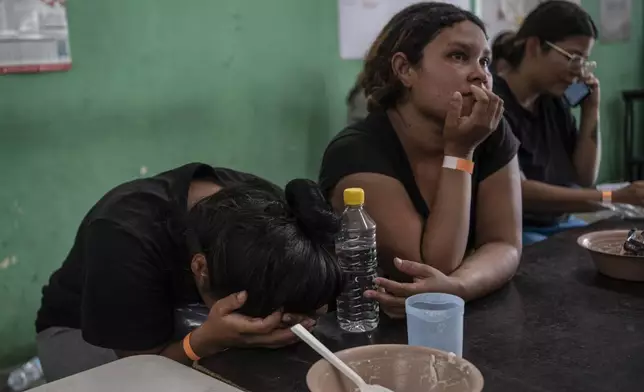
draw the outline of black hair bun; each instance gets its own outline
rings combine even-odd
[[[287,184],[285,188],[285,196],[287,202],[303,231],[312,239],[323,244],[331,244],[340,227],[340,220],[322,194],[318,185],[313,181],[305,179],[294,179]]]

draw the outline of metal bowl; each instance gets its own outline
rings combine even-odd
[[[644,282],[644,256],[623,255],[618,253],[628,234],[628,230],[607,230],[605,231],[598,231],[585,234],[578,238],[578,244],[589,251],[593,261],[600,273],[613,278],[631,281]]]

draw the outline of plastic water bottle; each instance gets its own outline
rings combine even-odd
[[[39,358],[38,357],[34,357],[17,369],[10,373],[7,384],[11,390],[16,392],[21,391],[33,386],[37,382],[43,378],[43,373]]]
[[[345,277],[345,286],[337,301],[337,317],[340,327],[344,330],[350,332],[367,332],[377,328],[379,321],[379,303],[372,299],[365,298],[363,294],[367,290],[376,290],[374,279],[377,275],[376,225],[363,208],[365,196],[363,189],[359,188],[349,188],[344,191],[345,209],[341,218],[341,230],[337,237],[335,246],[337,256]]]

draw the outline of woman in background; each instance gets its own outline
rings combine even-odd
[[[500,72],[505,72],[509,67],[507,60],[507,50],[508,46],[505,44],[512,39],[515,33],[511,31],[505,31],[498,34],[492,42],[492,62],[490,67],[490,71],[494,74],[498,74]]]
[[[333,252],[333,238],[339,223],[315,184],[306,180],[292,180],[284,191],[269,182],[248,174],[201,164],[190,164],[156,176],[122,184],[106,194],[90,211],[81,223],[73,246],[61,268],[53,274],[43,292],[42,304],[36,322],[38,351],[46,378],[51,381],[127,356],[139,354],[156,354],[184,363],[233,347],[280,347],[298,341],[287,326],[301,321],[305,327],[312,328],[315,323],[311,315],[335,298],[341,284],[341,273]],[[197,302],[203,302],[210,310],[207,320],[189,335],[177,336],[175,309]]]
[[[593,188],[597,178],[601,152],[601,140],[599,131],[600,97],[599,82],[592,72],[596,64],[588,60],[597,36],[597,30],[592,19],[580,6],[568,1],[554,0],[542,3],[527,16],[516,35],[505,43],[505,53],[509,68],[499,73],[494,82],[494,90],[505,102],[505,116],[521,145],[518,156],[523,176],[522,191],[524,214],[524,243],[533,243],[561,230],[586,224],[584,222],[570,217],[570,213],[602,210],[601,202],[616,202],[642,205],[644,198],[644,187],[639,182],[613,193],[603,193]],[[579,81],[585,83],[592,91],[581,103],[580,123],[578,127],[563,96],[568,86]]]
[[[391,279],[377,278],[382,291],[369,291],[364,295],[378,299],[388,315],[404,318],[404,300],[410,295],[423,292],[442,292],[455,294],[467,300],[485,295],[501,287],[511,279],[517,268],[521,251],[520,224],[521,211],[519,173],[516,155],[518,143],[502,118],[503,102],[491,92],[489,67],[491,55],[483,23],[473,14],[450,4],[429,2],[413,5],[396,14],[384,28],[368,52],[360,80],[369,101],[369,115],[365,120],[351,125],[336,136],[325,151],[320,173],[320,186],[337,211],[343,210],[343,190],[352,186],[365,189],[367,211],[378,225],[378,264]]]

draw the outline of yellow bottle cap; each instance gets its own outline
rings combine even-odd
[[[344,203],[347,206],[356,206],[364,204],[365,197],[363,188],[346,188],[343,193]]]

